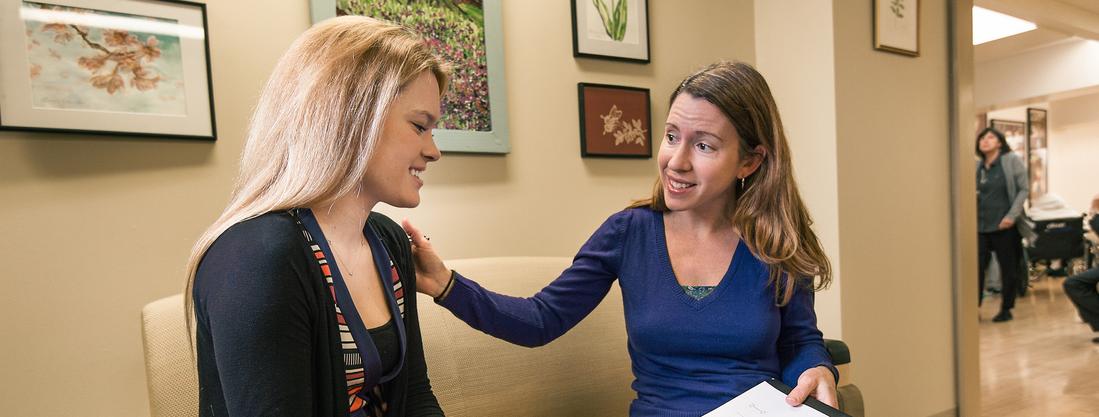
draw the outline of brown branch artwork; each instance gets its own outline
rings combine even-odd
[[[130,86],[140,91],[154,90],[163,77],[145,66],[160,58],[161,52],[156,36],[149,36],[143,43],[134,35],[126,31],[111,29],[103,30],[100,41],[93,40],[89,30],[85,27],[73,24],[55,23],[47,23],[42,26],[42,33],[52,33],[54,42],[61,44],[67,44],[78,37],[86,47],[92,50],[92,55],[80,56],[76,62],[92,74],[89,79],[92,86],[105,90],[111,95],[126,88],[126,76]]]
[[[621,120],[623,113],[616,105],[613,105],[606,115],[600,115],[604,122],[604,129],[603,134],[611,133],[615,138],[614,146],[618,146],[624,143],[629,144],[636,144],[644,147],[647,130],[642,127],[640,119],[633,119],[628,122]]]

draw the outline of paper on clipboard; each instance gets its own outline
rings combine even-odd
[[[787,393],[782,391],[781,386],[788,392],[789,388],[776,381],[764,381],[703,416],[704,417],[832,417],[847,415],[811,398],[807,400],[805,404],[795,407],[788,405],[785,400]]]

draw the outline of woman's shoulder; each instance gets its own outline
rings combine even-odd
[[[223,232],[208,249],[199,264],[195,277],[196,295],[206,292],[261,293],[270,295],[272,289],[289,290],[295,287],[284,284],[300,281],[303,271],[308,270],[309,250],[305,236],[293,216],[286,212],[269,213],[236,223]]]
[[[1001,157],[1006,162],[1013,164],[1023,164],[1023,158],[1014,152],[1005,152]]]
[[[208,249],[206,257],[216,257],[227,256],[241,262],[263,262],[269,260],[286,260],[296,253],[301,253],[306,244],[303,232],[292,215],[286,212],[271,212],[235,224],[223,232]]]

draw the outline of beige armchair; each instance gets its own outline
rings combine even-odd
[[[546,346],[534,349],[520,347],[491,337],[469,327],[425,296],[419,295],[420,317],[427,363],[434,391],[447,415],[451,417],[472,417],[627,416],[629,403],[635,397],[629,385],[632,381],[620,292],[615,288],[594,312],[568,333]],[[197,415],[197,382],[183,319],[182,297],[177,295],[150,303],[143,309],[143,328],[151,414],[155,417],[192,417]],[[535,293],[570,264],[571,259],[564,257],[502,257],[448,261],[448,266],[472,277],[487,287],[502,293],[527,296]],[[862,397],[848,378],[850,356],[842,342],[832,341],[828,346],[841,371],[841,408],[855,417],[862,417]]]

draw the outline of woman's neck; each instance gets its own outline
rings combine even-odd
[[[730,218],[725,214],[723,210],[712,210],[708,211],[691,210],[687,211],[669,212],[667,217],[669,225],[678,230],[699,237],[711,236],[728,233],[736,233]]]
[[[330,204],[314,206],[310,208],[325,234],[328,240],[342,242],[356,242],[364,239],[362,233],[374,204],[369,204],[361,198],[354,195],[349,195],[337,199]]]
[[[996,161],[996,160],[1000,155],[1000,150],[998,149],[993,151],[984,153],[984,165],[989,166]]]

